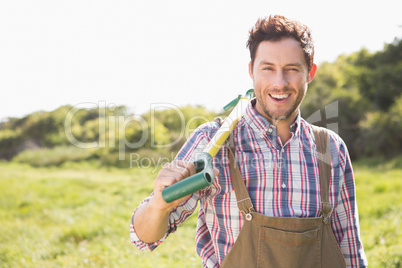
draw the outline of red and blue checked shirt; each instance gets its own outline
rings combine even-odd
[[[236,150],[235,155],[255,210],[263,215],[278,217],[319,217],[321,205],[319,173],[315,139],[310,125],[299,115],[290,130],[293,136],[283,145],[277,135],[276,128],[253,109],[254,99],[233,131],[233,136]],[[202,259],[203,267],[219,267],[225,256],[233,246],[245,220],[238,209],[229,169],[228,150],[224,145],[213,161],[220,172],[212,185],[194,194],[170,213],[168,230],[162,240],[149,244],[139,241],[131,222],[130,235],[132,243],[141,250],[153,250],[171,233],[195,211],[198,202],[200,202],[196,234],[196,252]],[[337,134],[330,132],[330,142],[332,163],[329,198],[333,209],[331,225],[348,267],[366,267],[367,262],[360,237],[354,178],[351,163],[345,144]],[[190,137],[175,158],[193,162],[197,154],[202,151],[219,127],[215,121],[200,126]],[[153,194],[141,203],[141,205],[149,201]]]

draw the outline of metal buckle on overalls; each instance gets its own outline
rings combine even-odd
[[[247,214],[244,210],[240,210],[240,212],[242,212],[244,214],[247,221],[251,221],[253,217],[252,218],[251,209],[254,207],[252,206],[247,210],[249,210]],[[248,199],[251,201],[251,200],[248,196],[248,198],[237,201],[237,203],[239,203]]]
[[[323,219],[324,224],[328,224],[330,223],[330,219],[333,211],[332,208],[330,212],[326,214],[322,213],[321,216]]]
[[[323,220],[324,224],[329,224],[329,222],[330,216],[328,215],[321,215],[323,216]]]
[[[331,216],[333,212],[333,208],[330,204],[326,202],[322,202],[321,207],[321,216],[324,224],[329,224],[330,222]],[[323,213],[326,212],[328,213]]]
[[[249,210],[249,212],[247,213],[243,210],[240,211],[244,214],[247,221],[251,221],[253,217],[252,218],[251,209],[253,207],[250,207]]]
[[[252,219],[252,215],[250,210],[249,213],[245,214],[246,218],[247,221],[251,221]]]

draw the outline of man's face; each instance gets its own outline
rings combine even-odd
[[[280,120],[293,120],[297,114],[300,105],[306,93],[308,84],[313,79],[316,69],[314,64],[309,73],[307,64],[300,44],[294,38],[285,38],[278,41],[264,41],[260,43],[257,49],[253,66],[249,65],[249,69],[250,75],[253,80],[254,88],[257,100],[255,109],[270,121],[275,124]]]

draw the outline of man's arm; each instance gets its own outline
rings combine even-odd
[[[367,267],[367,258],[366,258],[360,236],[360,231],[358,213],[356,199],[355,181],[351,161],[346,146],[342,141],[339,149],[340,157],[341,177],[343,177],[343,182],[340,188],[338,203],[334,215],[334,222],[332,226],[342,252],[344,255],[346,261],[347,267]]]
[[[175,231],[180,224],[196,209],[198,200],[201,198],[202,191],[197,192],[170,203],[166,203],[163,199],[161,193],[164,188],[183,179],[188,176],[195,174],[195,168],[193,162],[197,154],[203,151],[210,139],[219,127],[219,124],[214,122],[202,125],[195,130],[180,150],[175,161],[163,167],[155,180],[154,191],[151,196],[145,199],[135,210],[132,217],[130,227],[130,237],[132,244],[141,250],[148,249],[152,251],[171,233]],[[220,173],[215,169],[214,171],[216,176]]]
[[[195,168],[193,163],[178,160],[177,160],[165,165],[160,171],[155,181],[154,193],[151,199],[146,203],[138,208],[132,220],[135,231],[139,239],[146,243],[152,243],[161,239],[165,234],[168,228],[168,221],[171,210],[190,197],[190,195],[169,203],[165,202],[162,197],[162,190],[166,187],[171,185],[191,175],[195,174]]]

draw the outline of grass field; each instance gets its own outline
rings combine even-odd
[[[84,164],[71,165],[57,168],[34,168],[27,165],[12,163],[0,163],[0,267],[164,267],[200,267],[200,260],[195,253],[194,244],[194,237],[196,222],[196,215],[192,216],[183,226],[164,243],[152,253],[139,251],[130,244],[129,235],[129,223],[132,210],[152,191],[154,174],[151,174],[151,169],[100,169]],[[402,236],[400,228],[402,217],[402,169],[394,168],[384,165],[369,167],[365,164],[356,164],[355,170],[362,239],[371,267],[402,267]]]

